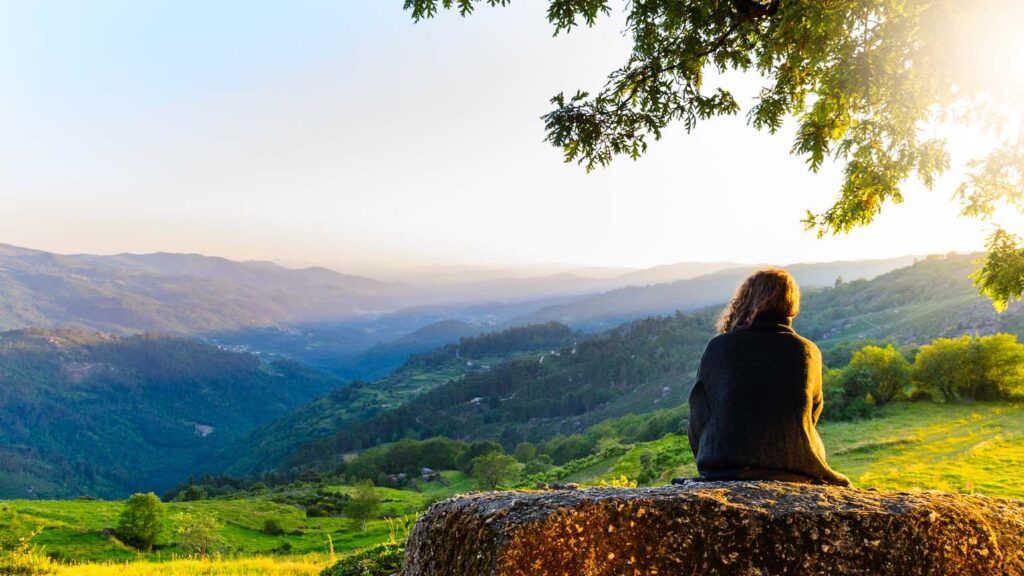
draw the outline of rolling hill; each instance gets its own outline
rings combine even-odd
[[[171,486],[250,431],[339,386],[341,381],[290,362],[263,363],[254,355],[231,352],[197,342],[153,335],[119,337],[74,330],[28,330],[0,333],[0,497],[72,497],[84,494],[117,498],[136,490],[160,490]]]
[[[403,287],[317,268],[293,270],[265,262],[236,262],[220,258],[188,254],[163,254],[102,256],[80,255],[66,256],[0,244],[0,329],[78,327],[119,334],[150,331],[190,334],[270,325],[349,318],[369,311],[397,308],[408,303],[408,291]]]
[[[557,321],[582,329],[594,331],[609,328],[623,322],[652,315],[670,314],[677,310],[688,311],[726,302],[731,296],[739,282],[757,266],[730,268],[684,280],[643,286],[630,286],[560,304],[549,306],[512,320],[512,324],[530,322]],[[881,274],[912,264],[914,259],[910,256],[890,259],[791,265],[787,268],[805,289],[832,285],[840,277],[848,280],[873,278]]]

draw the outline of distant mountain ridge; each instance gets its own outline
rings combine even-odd
[[[677,310],[694,310],[728,301],[742,279],[761,266],[746,266],[720,270],[693,278],[651,285],[626,287],[564,303],[546,307],[512,320],[509,324],[557,321],[582,329],[597,330],[609,328],[626,321],[647,316],[670,314]],[[792,265],[786,267],[804,288],[830,286],[840,277],[848,280],[873,278],[881,274],[913,264],[915,258],[910,256],[881,260],[849,261]]]
[[[266,262],[241,263],[215,257],[181,254],[119,255],[115,256],[61,255],[0,244],[0,330],[33,327],[78,327],[112,333],[155,331],[189,334],[295,322],[349,318],[369,311],[398,308],[408,303],[404,287],[318,268],[291,270]]]

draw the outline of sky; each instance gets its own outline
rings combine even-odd
[[[578,266],[649,266],[682,261],[799,262],[979,250],[990,227],[958,216],[953,197],[956,169],[931,192],[909,184],[904,205],[887,208],[874,225],[842,237],[818,240],[799,223],[806,211],[828,208],[840,182],[840,167],[831,165],[812,175],[801,158],[790,156],[792,126],[774,136],[749,128],[743,116],[707,121],[690,135],[677,125],[637,163],[625,158],[592,173],[562,161],[560,151],[545,143],[541,117],[556,92],[600,88],[608,71],[624,62],[629,48],[620,12],[590,28],[554,38],[542,0],[523,0],[501,9],[482,8],[468,20],[450,14],[414,25],[398,0],[289,1],[37,1],[0,4],[0,242],[64,253],[189,252],[357,270],[382,265],[462,264],[495,266],[554,263]],[[756,77],[731,77],[740,94],[753,94]],[[953,151],[969,149],[969,143],[953,141]]]

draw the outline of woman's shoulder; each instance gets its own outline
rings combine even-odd
[[[819,359],[821,358],[821,352],[817,345],[811,340],[801,335],[794,332],[793,335],[800,343],[808,354]]]

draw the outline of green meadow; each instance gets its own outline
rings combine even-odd
[[[381,498],[379,518],[368,522],[366,532],[353,527],[348,519],[332,517],[307,518],[300,508],[272,501],[281,493],[270,490],[266,495],[167,503],[163,530],[154,552],[141,553],[106,535],[115,525],[123,506],[123,502],[94,500],[54,501],[15,500],[0,502],[0,529],[9,534],[27,534],[38,530],[31,542],[50,556],[61,561],[92,562],[147,560],[167,560],[188,555],[172,544],[179,514],[185,512],[208,514],[216,517],[222,525],[220,532],[227,554],[231,556],[329,554],[361,549],[394,538],[403,538],[418,514],[434,501],[472,489],[473,483],[460,472],[452,472],[445,475],[450,485],[433,482],[416,491],[375,488]],[[267,520],[275,520],[282,534],[268,534],[264,529]],[[351,486],[329,486],[328,490],[351,491]]]

